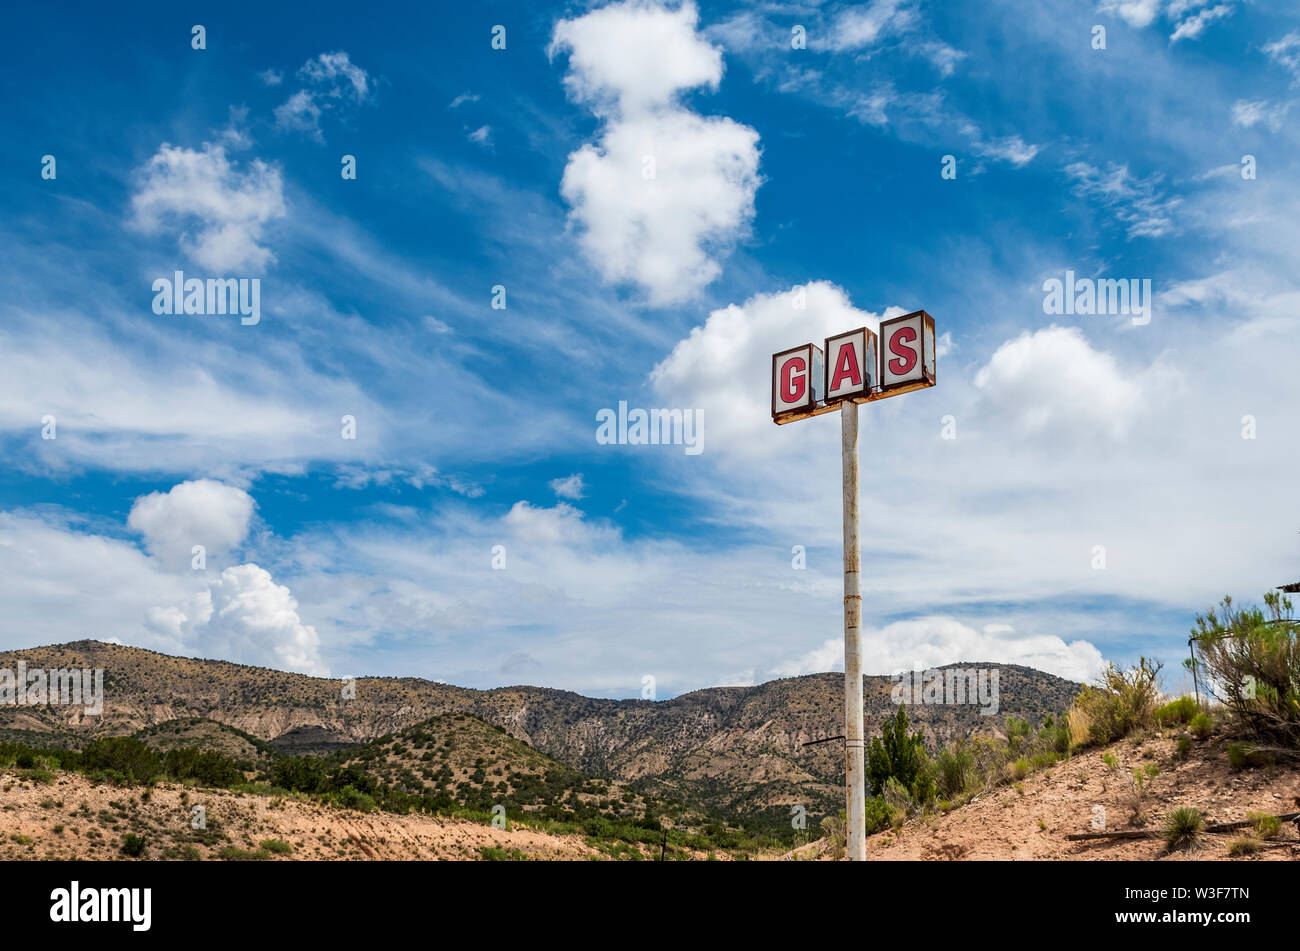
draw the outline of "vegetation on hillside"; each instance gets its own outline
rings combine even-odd
[[[215,749],[176,747],[159,752],[137,737],[105,737],[92,741],[82,750],[34,747],[16,742],[0,742],[0,769],[14,768],[21,779],[49,784],[59,770],[80,772],[95,781],[125,787],[143,787],[142,799],[156,782],[175,782],[197,787],[213,787],[266,796],[304,796],[322,803],[365,812],[426,813],[486,823],[519,824],[557,834],[578,834],[610,858],[641,858],[652,852],[665,858],[724,851],[741,858],[756,852],[766,844],[741,829],[697,815],[687,816],[693,823],[665,824],[660,818],[672,809],[603,779],[583,775],[522,744],[498,728],[466,714],[443,716],[360,747],[322,757],[277,756],[264,766],[235,759]],[[246,854],[237,849],[225,858],[264,858],[277,849],[264,845]],[[123,847],[123,855],[140,856],[146,847],[143,838],[132,838]]]
[[[1244,754],[1300,761],[1300,623],[1291,619],[1293,608],[1291,600],[1274,591],[1264,594],[1265,607],[1237,607],[1228,596],[1218,606],[1197,617],[1193,633],[1196,650],[1195,673],[1206,682],[1208,691],[1223,704],[1227,715],[1225,728],[1234,735],[1250,742]]]
[[[589,777],[603,777],[657,803],[656,814],[665,823],[735,829],[752,838],[792,843],[809,833],[792,823],[796,807],[806,814],[808,828],[843,805],[843,754],[834,744],[806,745],[806,741],[842,732],[843,674],[810,674],[747,687],[708,688],[662,701],[596,699],[561,690],[522,686],[477,691],[415,678],[358,678],[344,699],[341,681],[216,661],[177,657],[91,640],[0,654],[0,667],[24,658],[30,667],[104,667],[113,702],[101,718],[74,719],[58,706],[0,709],[0,737],[36,747],[79,747],[96,735],[127,735],[152,724],[160,709],[170,716],[205,717],[233,725],[273,745],[277,754],[325,756],[345,746],[355,747],[446,713],[467,713],[504,729],[537,751]],[[1068,706],[1078,684],[1018,665],[1000,665],[1003,713],[1037,724]],[[922,730],[931,749],[963,736],[992,735],[1001,723],[968,704],[929,704],[909,711],[913,730]],[[175,728],[144,740],[152,746],[208,744],[265,769],[267,756],[224,737],[203,737],[204,728]],[[895,714],[890,676],[866,677],[865,716],[872,727]]]
[[[842,676],[814,675],[746,688],[706,689],[665,702],[597,700],[562,691],[525,687],[473,692],[411,678],[358,680],[358,701],[339,702],[331,681],[86,642],[43,649],[51,665],[71,666],[111,654],[117,715],[163,703],[155,687],[165,682],[169,708],[219,714],[279,737],[273,743],[209,719],[190,717],[148,727],[132,737],[102,736],[89,742],[62,726],[56,710],[30,712],[55,726],[46,736],[25,728],[20,741],[0,744],[0,765],[14,764],[37,780],[54,769],[76,769],[101,781],[134,786],[167,781],[313,799],[355,809],[435,813],[582,833],[614,854],[716,849],[739,853],[809,841],[819,827],[836,828],[842,803],[843,757],[834,744],[804,745],[838,725]],[[1096,684],[1083,688],[1027,668],[1003,667],[1004,716],[986,719],[972,705],[896,705],[883,678],[867,678],[867,717],[882,728],[867,750],[869,832],[896,826],[909,817],[949,810],[1007,784],[1020,790],[1027,777],[1073,755],[1151,730],[1175,733],[1177,759],[1213,735],[1236,770],[1265,766],[1300,749],[1300,663],[1290,602],[1268,594],[1264,609],[1239,609],[1229,600],[1196,620],[1196,674],[1209,691],[1205,699],[1160,697],[1158,663],[1143,658],[1133,668],[1108,667]],[[1141,817],[1148,774],[1131,781],[1134,817]],[[97,729],[122,729],[118,720]]]

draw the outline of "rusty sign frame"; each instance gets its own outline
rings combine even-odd
[[[927,386],[933,386],[937,371],[937,359],[934,350],[937,344],[934,318],[923,309],[880,321],[880,356],[878,385],[882,392],[889,394],[908,392],[921,387],[911,387],[915,383],[923,383]],[[922,371],[922,379],[890,384],[884,383],[887,356],[884,347],[888,336],[886,327],[920,317],[921,327],[920,339],[916,343],[917,359]]]
[[[879,340],[876,334],[867,327],[863,326],[825,338],[823,350],[823,385],[822,390],[823,402],[837,404],[846,399],[858,399],[870,393],[878,385]],[[859,368],[865,377],[863,393],[834,397],[830,397],[832,378],[834,371],[830,357],[833,343],[857,334],[862,334],[864,342],[863,366]],[[869,371],[866,363],[869,349],[871,360]]]
[[[805,376],[807,381],[806,390],[807,394],[806,407],[778,412],[776,408],[776,390],[774,385],[771,394],[771,411],[773,419],[793,414],[804,414],[816,409],[819,403],[817,388],[814,382],[814,372],[817,354],[822,354],[824,364],[824,353],[814,344],[810,342],[773,354],[771,378],[775,380],[778,363],[780,359],[794,353],[808,351],[807,368]]]
[[[837,411],[843,402],[868,403],[933,387],[937,382],[937,353],[926,353],[925,342],[928,338],[937,346],[934,318],[923,310],[919,310],[880,322],[881,331],[876,337],[876,355],[875,379],[869,392],[859,396],[839,398],[829,402],[815,400],[806,408],[776,412],[775,391],[771,395],[771,414],[774,424],[781,425]],[[880,382],[882,376],[881,367],[885,358],[883,343],[885,339],[884,329],[892,323],[917,316],[922,318],[923,332],[917,350],[918,359],[923,369],[923,378],[883,387]],[[810,342],[773,354],[773,378],[777,359],[806,348],[821,350]],[[823,398],[830,381],[825,377],[828,364],[823,351]],[[850,330],[824,339],[830,341],[854,332]]]

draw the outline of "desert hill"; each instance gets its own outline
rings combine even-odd
[[[783,679],[751,687],[710,687],[663,701],[594,699],[563,690],[523,686],[478,691],[417,678],[358,678],[348,691],[342,681],[211,660],[174,657],[142,649],[88,640],[0,654],[0,668],[24,660],[30,668],[104,668],[106,705],[102,717],[85,716],[79,707],[0,707],[0,737],[45,745],[78,746],[98,735],[125,735],[172,720],[200,717],[227,725],[289,753],[323,754],[392,734],[441,715],[466,712],[500,728],[516,740],[580,772],[635,785],[638,793],[689,802],[718,813],[785,817],[791,804],[804,804],[814,815],[838,807],[844,765],[840,743],[803,744],[842,733],[843,676],[829,673]],[[1026,667],[974,663],[960,666],[997,667],[1000,672],[999,714],[984,717],[974,705],[910,705],[908,714],[934,745],[962,736],[997,733],[1006,715],[1036,721],[1065,709],[1080,685]],[[895,710],[890,677],[867,677],[865,723],[870,734]]]
[[[472,714],[441,714],[409,728],[332,755],[329,760],[345,768],[355,765],[382,784],[411,795],[440,797],[443,808],[459,807],[488,813],[497,805],[506,805],[511,815],[522,813],[554,818],[565,816],[643,819],[649,814],[646,800],[619,781],[584,774],[549,757]]]
[[[220,722],[200,717],[189,717],[160,723],[137,731],[134,735],[156,751],[165,753],[169,750],[189,747],[205,750],[214,750],[236,761],[261,762],[271,757],[275,751],[271,744]]]

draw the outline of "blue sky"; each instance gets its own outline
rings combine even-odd
[[[0,335],[0,648],[88,637],[316,673],[416,675],[479,687],[528,681],[603,696],[659,695],[841,667],[838,424],[827,418],[776,428],[767,416],[770,353],[920,307],[937,318],[939,386],[862,409],[864,605],[869,672],[973,659],[1025,663],[1080,679],[1151,653],[1176,667],[1194,616],[1226,593],[1248,599],[1298,576],[1296,306],[1300,23],[1287,4],[1168,0],[954,4],[878,0],[865,4],[501,4],[488,11],[379,3],[302,13],[249,4],[91,11],[57,4],[14,12],[4,39]],[[259,280],[261,320],[154,313],[153,281],[185,276]],[[1151,281],[1151,319],[1045,313],[1044,281],[1077,277]],[[702,448],[599,444],[596,414],[619,403],[700,413]]]

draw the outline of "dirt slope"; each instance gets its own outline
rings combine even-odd
[[[1180,806],[1196,806],[1209,823],[1245,820],[1249,810],[1277,814],[1300,811],[1300,770],[1274,767],[1231,772],[1222,740],[1194,741],[1190,757],[1182,762],[1174,760],[1175,740],[1169,736],[1126,741],[1102,751],[1089,751],[1023,780],[1023,796],[1011,785],[932,820],[912,820],[899,832],[885,832],[868,837],[868,858],[906,860],[965,859],[1022,860],[1137,860],[1226,859],[1228,842],[1241,833],[1202,835],[1197,849],[1168,853],[1163,839],[1078,842],[1066,841],[1066,834],[1091,831],[1095,806],[1105,807],[1107,831],[1143,828],[1160,829],[1169,811]],[[1127,793],[1134,767],[1158,766],[1145,800],[1146,826],[1134,826]],[[1300,843],[1295,826],[1285,822],[1274,844],[1241,861],[1300,859]],[[1102,752],[1109,752],[1117,762],[1113,769],[1102,760]]]
[[[218,859],[228,847],[257,854],[266,839],[287,842],[293,849],[285,854],[262,851],[259,858],[320,859],[479,859],[484,846],[517,851],[532,859],[589,859],[601,856],[579,837],[551,835],[526,829],[497,830],[486,824],[427,816],[356,812],[293,799],[237,794],[220,790],[190,790],[184,802],[182,786],[164,784],[151,789],[147,801],[141,801],[142,787],[123,788],[95,784],[76,773],[58,773],[52,783],[37,783],[0,770],[0,860],[73,859],[124,859],[121,848],[126,833],[146,836],[145,859]],[[191,829],[192,806],[201,804],[206,811],[206,831]]]

